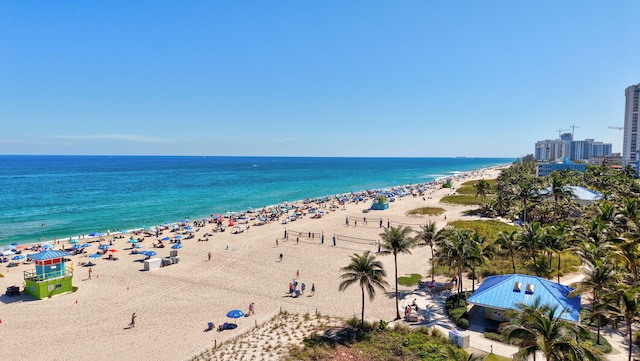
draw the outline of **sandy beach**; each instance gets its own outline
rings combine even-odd
[[[250,228],[239,234],[231,234],[232,227],[208,237],[209,241],[197,242],[213,229],[213,224],[207,224],[194,234],[194,238],[182,241],[183,248],[179,250],[180,262],[151,272],[143,271],[142,255],[131,254],[129,236],[112,241],[117,261],[96,258],[90,281],[88,269],[78,264],[91,260],[84,255],[72,256],[76,291],[39,301],[25,295],[0,298],[0,338],[4,353],[17,360],[46,360],[85,359],[99,360],[130,359],[179,360],[192,358],[207,347],[244,332],[252,326],[272,318],[279,310],[342,317],[360,316],[360,293],[358,287],[338,292],[340,268],[348,264],[350,255],[368,250],[376,252],[381,218],[384,226],[408,225],[415,229],[429,220],[434,221],[441,227],[448,221],[472,218],[461,214],[469,207],[439,204],[439,199],[453,191],[434,187],[422,197],[402,197],[391,203],[388,210],[364,212],[371,202],[348,203],[314,220],[309,213],[285,225],[277,221],[256,227],[250,220]],[[393,256],[381,255],[388,274],[388,294],[378,293],[375,301],[366,303],[365,314],[366,319],[393,320],[396,314],[393,293]],[[409,255],[398,256],[398,275],[417,273],[429,275],[429,247],[418,247]],[[33,270],[33,264],[9,268],[4,263],[0,271],[5,277],[0,279],[1,291],[12,285],[23,285],[23,270]],[[496,168],[456,175],[453,186],[472,179],[492,179],[500,173]],[[446,217],[407,216],[406,211],[425,206],[446,207]],[[306,283],[306,292],[298,298],[289,297],[288,286],[299,272],[298,283]],[[157,251],[157,257],[169,256],[172,244],[160,249],[151,247],[156,240],[155,236],[143,240],[144,249]],[[208,323],[236,322],[238,327],[233,330],[203,332]],[[252,301],[255,305],[255,315],[232,320],[225,316],[228,311],[238,309],[247,312]],[[135,328],[128,327],[133,312],[137,315]],[[176,235],[166,231],[159,238]],[[311,296],[311,284],[316,286],[315,295]],[[335,247],[332,240],[334,234],[339,237]],[[95,242],[88,254],[98,250]],[[283,239],[285,227],[289,236],[288,240]],[[320,233],[325,234],[325,243],[321,243]],[[309,232],[316,233],[312,238],[308,237]]]

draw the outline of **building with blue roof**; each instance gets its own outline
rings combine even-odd
[[[35,266],[35,271],[24,271],[24,278],[27,292],[40,300],[60,293],[69,292],[73,290],[72,283],[73,269],[65,267],[65,258],[69,256],[67,252],[51,250],[28,255],[28,258],[34,260]]]
[[[604,198],[599,192],[591,190],[587,188],[579,186],[564,186],[563,189],[571,193],[576,203],[580,205],[587,205],[595,202]],[[548,187],[537,192],[539,196],[553,196],[553,192],[552,187]]]
[[[578,322],[580,315],[580,295],[573,297],[568,297],[569,293],[575,289],[571,287],[552,282],[539,277],[519,274],[507,274],[509,275],[489,276],[474,293],[468,298],[467,302],[484,308],[486,318],[501,322],[508,320],[506,311],[518,309],[518,304],[532,305],[536,299],[540,297],[540,304],[545,304],[556,310],[554,315],[566,320]]]

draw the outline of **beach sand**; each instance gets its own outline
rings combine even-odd
[[[350,255],[368,250],[375,253],[380,232],[379,219],[394,226],[404,224],[416,229],[430,219],[442,227],[449,221],[474,218],[460,213],[472,207],[439,204],[440,197],[454,192],[448,189],[438,189],[426,193],[427,198],[407,196],[390,203],[389,210],[364,212],[371,202],[349,203],[319,219],[312,219],[307,215],[286,225],[276,223],[254,226],[240,234],[231,234],[231,228],[210,237],[208,242],[197,242],[213,226],[209,224],[195,234],[195,238],[183,241],[183,248],[179,250],[180,262],[151,272],[143,271],[142,255],[130,255],[128,238],[115,240],[117,262],[97,258],[89,281],[88,269],[77,264],[90,259],[74,255],[74,284],[79,290],[40,301],[24,295],[11,298],[4,295],[0,298],[0,337],[3,353],[16,360],[50,360],[89,359],[96,360],[135,359],[172,360],[190,359],[209,347],[247,331],[252,325],[268,321],[282,309],[290,312],[328,315],[347,318],[360,315],[361,295],[358,287],[354,286],[343,292],[338,291],[340,268],[348,264]],[[380,255],[388,275],[388,293],[379,292],[373,302],[366,301],[365,319],[392,321],[396,315],[393,283],[393,255]],[[410,255],[398,255],[398,275],[419,273],[426,277],[430,274],[430,248],[426,246],[415,248]],[[23,270],[34,270],[33,264],[7,268],[3,265],[0,272],[6,276],[0,279],[1,291],[12,285],[23,285]],[[454,187],[472,179],[492,179],[500,173],[496,168],[457,175],[454,179]],[[446,217],[407,216],[406,211],[425,206],[446,207]],[[301,274],[297,282],[307,284],[305,294],[295,299],[288,295],[288,285],[296,276],[297,270]],[[238,308],[246,313],[251,302],[255,302],[255,315],[232,320],[225,316],[228,311]],[[203,332],[208,323],[236,322],[238,326],[235,330]],[[169,256],[171,243],[161,250],[152,248],[155,237],[144,239],[145,249],[152,249],[158,253],[157,257]],[[332,238],[333,234],[357,238],[352,242],[340,240],[333,247]],[[367,218],[369,223],[351,221],[348,227],[345,223],[346,217]],[[308,232],[325,233],[325,244],[317,235],[314,240],[307,237]],[[135,328],[128,327],[133,312],[137,314]],[[312,283],[316,286],[315,296],[310,297]],[[289,240],[282,239],[286,227],[289,234]],[[91,253],[97,250],[95,245],[90,248]],[[208,251],[213,255],[207,262]],[[162,237],[170,235],[166,230]],[[277,257],[282,253],[281,263]]]

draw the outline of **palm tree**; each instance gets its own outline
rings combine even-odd
[[[462,273],[465,266],[476,259],[478,255],[473,253],[471,240],[472,236],[472,232],[467,229],[454,229],[449,234],[449,235],[440,246],[438,250],[438,258],[439,262],[448,264],[456,273],[458,289],[457,290],[457,300],[462,292]]]
[[[426,223],[426,225],[422,226],[419,232],[416,237],[417,240],[419,240],[421,245],[428,245],[431,250],[431,255],[432,281],[434,281],[434,274],[435,268],[434,263],[435,259],[434,252],[434,245],[438,245],[440,243],[446,238],[446,234],[449,230],[447,228],[443,228],[439,230],[436,229],[436,223],[430,221]]]
[[[487,194],[489,191],[491,187],[490,183],[483,179],[478,180],[474,185],[475,191],[475,195],[476,199],[479,195],[483,201],[486,199]]]
[[[365,290],[367,291],[370,301],[373,301],[375,297],[375,289],[379,287],[383,292],[388,284],[384,279],[386,272],[382,264],[375,256],[371,255],[369,251],[365,251],[362,255],[352,254],[350,264],[340,269],[344,273],[340,276],[343,280],[339,285],[339,291],[344,291],[353,284],[358,283],[361,289],[362,295],[361,329],[364,330],[364,318],[365,296]]]
[[[622,286],[611,292],[607,293],[603,298],[603,304],[605,308],[605,312],[616,319],[617,321],[622,320],[625,322],[629,348],[628,351],[628,360],[632,361],[633,336],[632,327],[635,322],[637,322],[640,317],[640,287],[628,287]]]
[[[396,309],[397,314],[395,319],[400,319],[398,288],[397,256],[399,254],[411,254],[410,249],[417,245],[416,239],[408,236],[413,231],[411,227],[404,227],[401,225],[397,227],[390,227],[386,229],[380,235],[383,241],[381,245],[384,249],[391,252],[394,256],[395,276],[395,287]]]
[[[569,297],[573,297],[588,290],[592,290],[592,310],[596,313],[596,307],[600,302],[603,292],[618,282],[618,277],[613,263],[607,258],[602,258],[591,261],[585,260],[585,265],[582,270],[584,277],[582,280],[571,285],[575,289],[569,293]],[[596,343],[600,345],[601,314],[596,314],[597,320],[597,338]]]
[[[493,258],[494,252],[494,247],[489,244],[485,244],[486,240],[485,238],[475,233],[471,237],[466,260],[466,265],[471,269],[472,281],[472,292],[475,292],[475,278],[476,280],[475,270],[477,266],[481,266],[485,261]]]
[[[518,243],[517,235],[518,235],[517,231],[510,232],[500,232],[497,239],[495,243],[500,249],[505,250],[510,257],[512,263],[513,273],[516,274],[516,267],[515,263],[514,254],[517,249]]]
[[[531,355],[536,359],[536,352],[542,353],[547,361],[576,360],[602,360],[602,356],[596,351],[587,346],[582,341],[588,338],[589,334],[588,329],[579,324],[562,319],[563,311],[556,316],[556,309],[545,305],[541,305],[538,297],[531,306],[521,303],[516,305],[520,311],[516,317],[517,321],[501,327],[503,335],[508,339],[518,338],[522,340],[519,351],[516,355],[518,359],[525,360]]]
[[[541,277],[541,271],[536,257],[540,247],[543,242],[544,230],[537,221],[526,225],[524,228],[518,235],[518,249],[527,252],[529,256],[532,259],[534,268],[538,277]]]

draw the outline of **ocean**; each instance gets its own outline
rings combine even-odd
[[[71,237],[89,233],[143,228],[184,219],[200,219],[209,215],[244,211],[282,203],[370,189],[381,189],[399,185],[425,183],[460,172],[513,163],[514,158],[347,158],[289,157],[117,156],[13,156],[0,156],[0,246],[16,243],[31,243]]]

